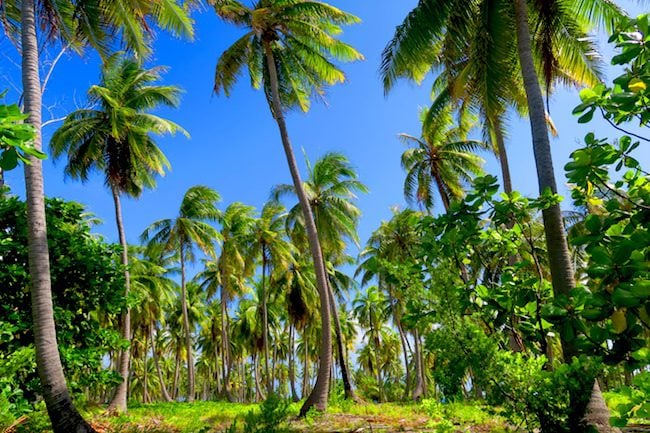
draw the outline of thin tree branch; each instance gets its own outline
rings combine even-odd
[[[600,110],[603,117],[611,126],[620,131],[626,134],[645,141],[650,143],[650,139],[644,137],[628,131],[620,127],[613,122],[610,119],[605,116],[605,112],[601,107]]]
[[[56,65],[70,45],[66,44],[57,55],[52,62],[48,71],[45,77],[41,87],[41,95],[44,95],[47,85],[50,79]]]

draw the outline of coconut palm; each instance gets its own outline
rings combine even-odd
[[[334,276],[335,267],[345,261],[344,252],[347,240],[351,240],[354,244],[358,245],[357,225],[362,211],[354,204],[358,193],[367,193],[367,187],[357,179],[357,174],[346,157],[339,153],[330,152],[317,160],[313,167],[308,163],[309,175],[303,186],[307,196],[314,218],[329,280]],[[332,291],[332,284],[328,280],[328,294],[337,342],[337,358],[342,374],[346,398],[356,399],[351,382],[351,377],[343,349],[345,345],[342,336],[337,304]],[[287,224],[295,244],[304,244],[304,221],[298,204],[288,211]],[[273,188],[271,196],[276,200],[286,195],[296,195],[296,190],[293,185],[283,184]]]
[[[554,80],[567,81],[586,72],[589,61],[587,54],[591,51],[586,37],[589,25],[604,24],[612,27],[623,14],[613,2],[605,0],[580,1],[560,0],[531,3],[532,9],[528,11],[528,2],[524,0],[515,0],[511,2],[499,2],[494,14],[504,24],[497,27],[503,32],[489,35],[491,39],[503,38],[516,48],[531,126],[532,141],[538,177],[539,193],[557,192],[543,98],[539,79],[541,75],[548,91]],[[435,2],[431,0],[421,0],[402,25],[397,28],[396,35],[384,52],[383,75],[388,88],[399,76],[421,77],[425,71],[422,66],[440,57],[444,39],[449,35],[451,41],[462,29],[471,32],[470,21],[456,18],[476,16],[476,10],[472,6],[489,6],[487,2]],[[556,296],[567,296],[576,285],[559,204],[555,204],[542,211],[547,243],[553,289]],[[565,358],[568,363],[578,352],[573,343],[563,338],[562,345]],[[604,431],[609,429],[607,419],[594,420],[594,426]],[[409,60],[413,60],[419,67],[416,73],[410,71]],[[461,51],[465,46],[451,43]],[[443,58],[450,59],[459,58],[444,54]],[[593,396],[600,397],[600,392],[593,392]]]
[[[403,323],[405,290],[402,283],[394,274],[393,266],[414,261],[416,249],[420,241],[419,233],[416,229],[416,224],[422,217],[421,213],[409,209],[402,211],[394,210],[394,214],[391,220],[382,223],[378,229],[374,231],[368,240],[366,247],[360,254],[361,261],[355,275],[361,275],[361,284],[366,285],[374,278],[376,278],[380,289],[385,291],[388,297],[393,322],[398,331],[402,347],[406,376],[405,397],[409,394],[410,379],[409,358],[412,351],[407,336],[407,332]],[[416,368],[416,384],[413,395],[414,400],[419,399],[424,386],[421,382],[423,378],[422,366],[416,357],[414,364]]]
[[[195,246],[205,254],[214,258],[215,254],[214,243],[222,238],[219,233],[210,223],[217,221],[221,214],[215,205],[220,199],[219,193],[205,186],[195,186],[188,189],[182,200],[179,212],[176,218],[159,220],[151,224],[141,235],[141,241],[148,243],[148,247],[159,250],[161,254],[173,253],[180,263],[181,281],[181,304],[183,327],[187,353],[188,383],[188,401],[194,401],[194,368],[192,356],[192,350],[191,331],[188,312],[186,280],[186,264],[195,262]]]
[[[35,150],[42,150],[42,93],[39,69],[39,55],[41,51],[37,29],[41,31],[40,40],[49,42],[60,41],[71,44],[75,47],[92,46],[104,54],[116,35],[122,34],[122,40],[142,57],[148,53],[149,41],[145,34],[151,27],[145,23],[152,22],[177,34],[191,37],[193,33],[192,23],[185,10],[172,0],[139,1],[122,4],[99,5],[97,1],[85,1],[80,8],[76,2],[68,0],[24,0],[5,2],[0,10],[0,22],[3,30],[14,41],[20,35],[21,68],[24,112],[28,114],[28,122],[33,125],[36,133],[33,143]],[[37,367],[44,392],[43,396],[55,433],[72,431],[89,432],[93,430],[82,418],[71,401],[58,351],[52,304],[51,284],[45,215],[42,163],[38,158],[30,156],[30,164],[25,164],[25,177],[27,204],[29,267],[33,315],[35,319],[34,333]]]
[[[368,330],[365,336],[368,344],[374,346],[374,357],[372,370],[375,374],[379,391],[379,400],[384,402],[385,398],[383,391],[383,381],[381,375],[381,371],[378,354],[382,342],[380,336],[381,330],[385,322],[388,318],[390,309],[388,300],[384,296],[382,292],[375,286],[371,286],[364,292],[359,292],[353,302],[353,311],[361,326]]]
[[[482,141],[467,139],[467,134],[472,125],[470,121],[464,115],[458,127],[453,125],[452,107],[446,107],[431,122],[425,123],[424,118],[428,115],[428,110],[422,111],[423,130],[420,138],[403,133],[398,136],[406,144],[413,147],[405,151],[402,156],[402,166],[407,173],[404,185],[404,195],[409,202],[416,202],[430,211],[434,204],[434,196],[433,189],[437,190],[445,210],[448,210],[452,200],[461,198],[464,194],[463,183],[471,181],[473,177],[482,173],[482,165],[484,161],[472,152],[488,149],[488,145]]]
[[[511,105],[524,115],[528,110],[515,41],[511,29],[515,27],[513,3],[501,0],[477,0],[458,4],[433,4],[429,1],[421,1],[398,28],[394,37],[383,52],[382,71],[385,90],[389,91],[400,76],[420,82],[433,66],[444,66],[434,86],[439,94],[440,107],[451,101],[462,101],[463,105],[481,114],[486,134],[491,140],[502,166],[504,190],[508,193],[512,190],[504,141],[507,110]],[[611,18],[618,14],[617,7],[609,1],[574,2],[561,0],[534,4],[538,13],[534,23],[535,63],[543,76],[547,92],[551,92],[555,84],[582,85],[593,85],[598,82],[601,74],[599,59],[585,24],[599,14]],[[592,7],[596,14],[587,12]]]
[[[267,383],[267,396],[273,392],[273,385],[269,368],[269,345],[268,312],[269,292],[267,282],[267,271],[273,272],[279,269],[286,269],[293,259],[292,255],[293,247],[291,243],[286,240],[284,227],[285,211],[284,207],[275,202],[269,202],[264,207],[260,217],[254,221],[251,236],[251,250],[257,250],[261,259],[261,267],[260,296],[262,311],[263,340],[265,375]]]
[[[174,134],[177,130],[186,133],[179,125],[147,112],[162,105],[176,107],[179,102],[180,91],[177,87],[151,84],[159,80],[163,68],[144,69],[134,60],[116,53],[104,64],[99,85],[92,86],[89,91],[89,101],[98,108],[77,110],[66,117],[65,122],[53,135],[50,146],[55,159],[67,154],[66,176],[86,182],[93,171],[104,172],[106,185],[110,188],[113,197],[119,240],[122,247],[122,263],[125,269],[125,298],[129,295],[130,285],[128,249],[120,199],[122,194],[132,197],[139,197],[145,187],[155,188],[155,175],[163,175],[169,164],[166,158],[154,141],[152,134]],[[121,353],[119,372],[123,379],[117,388],[109,409],[126,410],[127,380],[129,376],[129,348]],[[130,311],[128,307],[122,314],[122,337],[128,341],[131,337]]]
[[[358,22],[357,18],[325,3],[302,0],[288,2],[283,0],[258,0],[250,8],[236,0],[212,0],[217,14],[227,22],[246,29],[247,33],[223,53],[217,64],[215,76],[215,92],[223,91],[228,95],[238,76],[239,71],[245,64],[248,68],[254,88],[263,87],[273,116],[277,123],[294,186],[298,194],[318,284],[321,307],[322,325],[319,372],[316,385],[299,412],[303,415],[312,407],[322,411],[326,409],[331,359],[330,311],[329,307],[326,272],[323,265],[322,254],[312,212],[303,187],[283,113],[288,109],[298,107],[304,111],[308,111],[312,95],[322,95],[325,86],[345,81],[343,73],[331,60],[357,60],[363,58],[356,50],[332,36],[341,32],[340,25]]]
[[[212,295],[211,287],[216,283],[220,290],[221,314],[222,349],[223,389],[228,399],[232,400],[230,393],[230,375],[232,367],[232,359],[231,346],[228,333],[229,324],[228,311],[228,304],[236,295],[241,295],[247,291],[246,279],[254,274],[254,261],[255,255],[251,249],[252,234],[255,212],[253,207],[236,202],[227,207],[220,218],[221,230],[220,234],[223,242],[220,254],[216,262],[216,269],[210,268],[211,275],[206,275],[207,278],[203,280],[203,286],[209,288],[208,296]],[[216,275],[212,273],[216,270]]]

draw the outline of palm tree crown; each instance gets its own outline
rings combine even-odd
[[[465,115],[458,126],[453,126],[452,108],[447,107],[430,122],[423,124],[422,134],[420,138],[407,134],[400,134],[399,138],[406,144],[413,147],[405,151],[402,156],[402,166],[407,173],[404,185],[404,193],[408,201],[419,203],[429,210],[433,209],[434,199],[434,186],[438,192],[445,209],[449,208],[451,200],[462,197],[463,193],[463,182],[469,181],[476,175],[481,173],[483,160],[472,152],[487,149],[488,145],[482,141],[466,139],[466,135],[472,124]],[[428,110],[423,110],[422,115],[423,120],[428,114]]]
[[[147,112],[160,106],[178,107],[181,90],[177,87],[151,84],[160,79],[163,67],[144,69],[133,59],[114,54],[102,70],[101,84],[92,86],[89,91],[90,102],[98,108],[77,110],[69,115],[62,126],[54,134],[50,143],[55,159],[67,152],[68,161],[65,171],[68,176],[86,181],[93,170],[104,171],[107,185],[119,191],[136,197],[140,195],[144,187],[153,187],[155,183],[154,176],[158,174],[162,175],[169,166],[168,160],[157,146],[150,134],[165,134],[180,131],[187,136],[185,130],[175,123]]]

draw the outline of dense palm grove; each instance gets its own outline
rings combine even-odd
[[[145,67],[142,61],[151,55],[152,26],[186,38],[193,35],[191,15],[200,6],[163,0],[141,2],[24,0],[0,2],[2,29],[21,48],[23,92],[20,104],[0,105],[0,166],[6,171],[24,164],[27,196],[24,202],[3,186],[0,203],[0,429],[45,405],[55,432],[94,432],[75,405],[103,405],[108,413],[125,412],[132,403],[218,401],[245,403],[277,398],[302,402],[299,415],[326,410],[330,399],[348,399],[357,403],[478,401],[493,408],[515,430],[614,432],[614,426],[650,418],[650,177],[634,156],[648,144],[644,133],[650,118],[650,31],[647,14],[631,20],[615,3],[603,0],[475,0],[464,2],[421,0],[396,30],[382,54],[381,77],[387,95],[399,79],[420,82],[434,70],[432,104],[421,112],[421,131],[399,134],[403,142],[404,196],[413,207],[397,210],[364,241],[357,234],[361,212],[356,199],[369,191],[346,156],[332,151],[306,163],[307,172],[300,174],[284,113],[295,108],[307,112],[313,98],[322,96],[326,87],[346,81],[339,62],[362,60],[363,56],[336,36],[359,18],[324,3],[302,0],[208,1],[207,9],[245,32],[217,60],[213,91],[235,98],[233,87],[245,69],[254,88],[263,90],[288,163],[291,182],[274,186],[268,202],[260,209],[238,202],[222,204],[219,193],[205,184],[189,187],[173,215],[151,223],[135,246],[127,243],[121,199],[138,197],[172,166],[155,142],[158,135],[188,134],[180,125],[152,113],[160,107],[179,107],[180,88],[163,83],[165,67]],[[39,49],[55,41],[99,51],[103,60],[99,81],[88,90],[88,107],[69,113],[48,142],[51,157],[63,161],[66,177],[83,182],[100,172],[113,197],[119,245],[92,234],[93,219],[80,204],[43,197]],[[589,133],[564,169],[572,197],[561,210],[549,141],[554,126],[543,99],[562,85],[583,87],[574,111],[582,124],[602,117],[619,137],[614,142]],[[508,113],[529,117],[539,186],[539,197],[523,197],[510,174],[506,146]],[[611,63],[623,66],[613,84],[601,83],[602,63],[588,35],[600,28],[609,33],[618,51]],[[493,152],[501,164],[500,179],[483,171],[484,158]],[[617,395],[611,414],[603,399],[603,390]]]

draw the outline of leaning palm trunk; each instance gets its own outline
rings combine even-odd
[[[328,291],[331,313],[333,318],[337,345],[337,358],[341,372],[344,389],[344,395],[346,399],[350,399],[356,402],[360,402],[361,401],[353,389],[350,377],[351,377],[344,348],[342,330],[336,302],[330,283],[328,286]]]
[[[319,240],[313,216],[308,199],[304,190],[283,115],[280,97],[277,72],[273,52],[269,41],[265,41],[264,45],[267,65],[269,72],[273,108],[272,113],[278,125],[284,149],[291,174],[292,180],[298,196],[304,219],[306,232],[315,270],[320,302],[321,326],[321,340],[319,352],[320,362],[316,382],[312,391],[300,410],[300,416],[304,416],[311,407],[315,407],[318,411],[324,411],[327,406],[329,383],[332,358],[330,312],[327,279]]]
[[[108,407],[108,411],[126,412],[127,408],[127,396],[129,373],[131,335],[130,314],[130,309],[127,304],[126,310],[122,314],[121,320],[122,330],[122,338],[128,342],[128,346],[122,351],[119,360],[118,371],[122,379],[116,389],[112,400]],[[125,279],[124,286],[124,298],[128,299],[130,288],[130,276],[128,268],[129,264],[128,255],[128,249],[123,222],[121,204],[118,190],[115,186],[111,186],[115,210],[116,222],[120,244],[122,249],[121,254],[121,261],[124,268],[124,275]]]
[[[538,183],[540,194],[548,189],[553,193],[557,192],[543,99],[537,74],[533,62],[527,5],[525,0],[514,0],[516,20],[517,46],[529,111],[534,154],[538,177]],[[552,281],[555,296],[569,296],[570,291],[575,288],[575,279],[559,204],[554,204],[542,212]],[[590,413],[586,415],[584,420],[599,433],[619,431],[609,426],[609,412],[606,407],[599,407],[597,400],[602,400],[602,395],[598,386],[594,385],[590,403],[586,409],[601,408],[597,413]],[[578,354],[576,347],[561,337],[562,346],[565,362],[571,362],[572,357]]]
[[[290,384],[291,396],[292,401],[296,402],[299,401],[298,395],[296,391],[295,374],[295,363],[294,344],[295,328],[292,323],[289,326],[289,342],[288,365],[288,372]]]
[[[192,351],[192,344],[187,305],[187,294],[185,278],[185,263],[183,255],[183,249],[181,248],[180,260],[181,270],[181,301],[183,324],[185,335],[185,341],[187,353],[188,383],[188,392],[187,401],[191,403],[194,401],[194,390],[195,386],[194,369]]]
[[[82,417],[73,405],[65,379],[58,349],[54,317],[51,287],[49,257],[46,224],[42,164],[39,159],[30,156],[30,164],[25,164],[25,176],[28,231],[28,248],[34,340],[37,368],[42,387],[43,396],[53,428],[54,433],[76,433],[95,432],[92,428]],[[41,98],[35,4],[34,0],[23,0],[21,6],[22,77],[24,97],[24,109],[28,116],[28,122],[33,125],[36,132],[33,144],[38,151],[42,148],[41,127]]]

